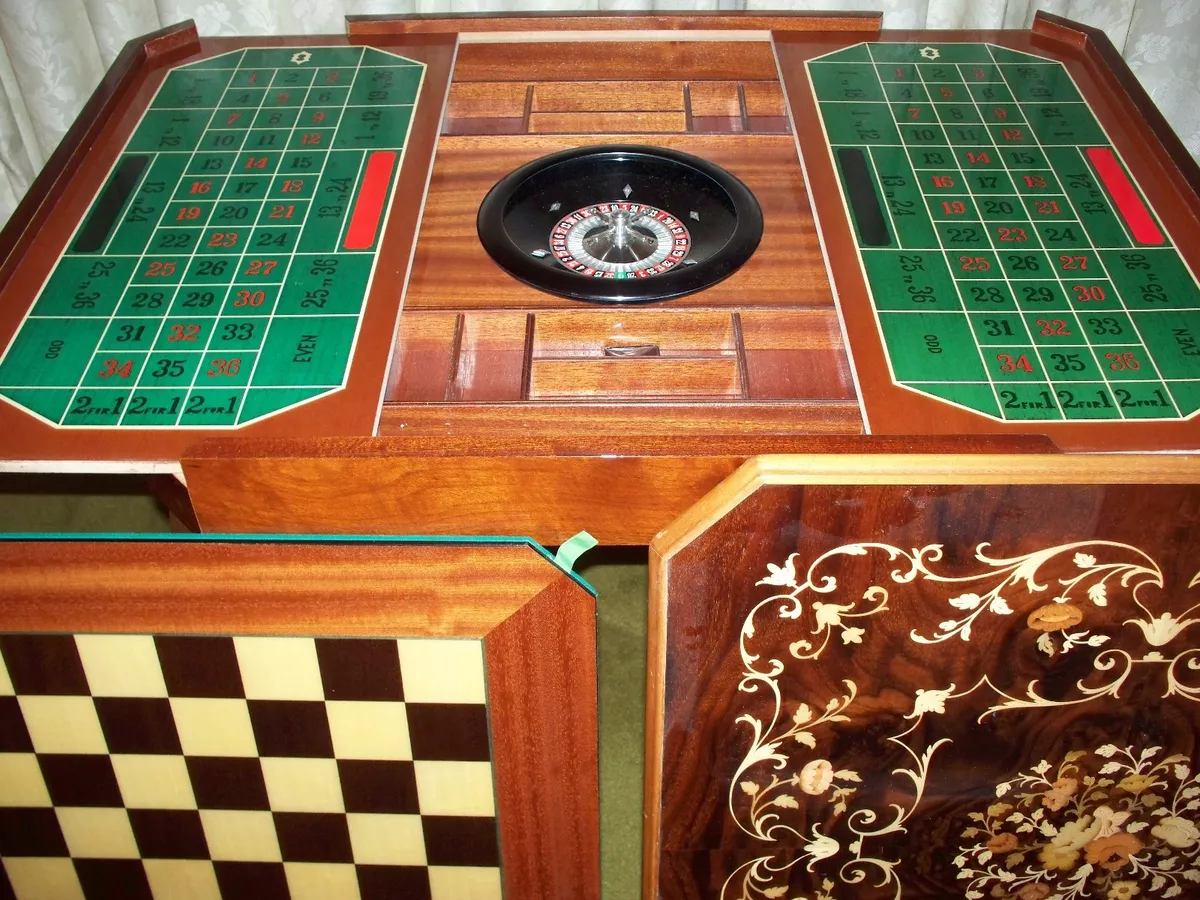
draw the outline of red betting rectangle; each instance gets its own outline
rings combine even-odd
[[[373,151],[368,157],[362,182],[357,195],[353,212],[343,243],[346,250],[369,250],[375,241],[384,204],[397,156],[395,151]]]
[[[1160,245],[1166,241],[1141,197],[1113,152],[1108,148],[1092,147],[1085,151],[1136,241],[1143,244]]]

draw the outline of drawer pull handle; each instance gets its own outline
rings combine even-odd
[[[639,344],[637,345],[607,345],[603,347],[603,355],[607,357],[624,358],[647,357],[656,357],[661,355],[659,346],[655,344]]]

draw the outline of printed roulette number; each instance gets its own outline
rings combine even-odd
[[[599,302],[632,302],[670,299],[707,288],[736,271],[754,252],[762,236],[762,210],[750,190],[733,175],[706,161],[681,152],[638,146],[602,146],[565,151],[538,159],[513,172],[494,186],[480,206],[476,227],[482,244],[495,261],[516,278],[539,289],[569,298]]]

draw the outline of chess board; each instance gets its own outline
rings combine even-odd
[[[515,832],[503,838],[499,775],[514,775],[492,750],[505,742],[502,705],[494,701],[507,690],[485,636],[377,636],[343,633],[309,620],[310,634],[197,634],[155,629],[139,633],[33,632],[0,627],[0,824],[1,896],[23,900],[237,900],[384,900],[494,900],[513,895],[525,855]],[[11,584],[0,585],[0,608],[13,599]]]

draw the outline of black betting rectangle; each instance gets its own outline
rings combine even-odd
[[[133,192],[150,161],[149,156],[131,155],[121,159],[107,184],[99,196],[88,219],[79,233],[72,250],[79,253],[91,253],[102,249],[127,200]]]
[[[427,863],[432,866],[453,866],[494,867],[500,864],[496,818],[481,817],[423,816],[422,821]]]
[[[270,811],[270,805],[259,758],[207,757],[187,757],[185,761],[194,795],[199,809],[251,810]]]
[[[6,808],[0,808],[0,857],[65,857],[69,853],[54,809],[41,807]]]
[[[404,761],[347,760],[337,760],[339,775],[346,812],[351,813],[403,814],[418,814],[420,810],[413,762]]]
[[[0,696],[0,752],[10,753],[21,752],[32,752],[32,745],[17,698],[13,696]]]
[[[179,859],[209,859],[209,852],[199,812],[194,810],[131,809],[127,812],[138,848],[142,858]]]
[[[259,755],[266,757],[334,758],[332,735],[323,701],[296,701],[250,700],[247,704]]]
[[[489,761],[490,755],[487,709],[483,704],[427,704],[407,703],[406,710],[413,760]]]
[[[360,865],[356,867],[361,900],[395,900],[399,898],[406,900],[431,900],[431,894],[427,868],[423,866],[398,866]]]
[[[213,864],[221,896],[225,898],[254,898],[254,900],[290,900],[290,893],[287,883],[285,869],[281,863],[215,861]]]
[[[74,859],[74,865],[85,897],[89,900],[154,900],[141,861],[128,859]]]
[[[346,816],[342,814],[274,812],[273,816],[282,857],[285,862],[353,863],[353,855]]]
[[[836,153],[847,190],[848,197],[859,231],[862,242],[868,246],[887,246],[892,243],[879,198],[865,155],[862,150],[854,148],[839,148]]]
[[[85,696],[91,693],[73,635],[41,634],[0,634],[0,651],[16,694]]]
[[[97,714],[109,751],[118,754],[181,754],[181,747],[169,700],[164,698],[126,697],[98,697],[93,699]]]
[[[123,807],[123,800],[110,759],[107,754],[38,754],[38,760],[49,795],[55,806],[64,807]]]

